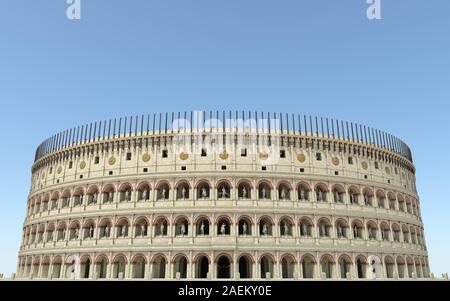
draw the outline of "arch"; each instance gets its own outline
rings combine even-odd
[[[187,217],[183,215],[179,215],[181,216],[177,216],[174,220],[175,230],[175,235],[178,236],[185,236],[189,234],[189,229],[190,223],[188,217]]]
[[[231,278],[232,270],[232,261],[231,257],[227,254],[226,253],[222,253],[216,257],[217,275],[217,279],[222,279]]]
[[[293,230],[294,224],[293,219],[289,216],[284,216],[280,218],[279,221],[280,232],[282,236],[292,236],[293,234]]]
[[[394,278],[395,261],[394,260],[391,256],[385,256],[384,261],[385,268],[385,272],[386,278]]]
[[[208,255],[204,253],[200,253],[195,256],[194,261],[196,263],[195,268],[195,278],[204,279],[208,277],[209,269],[209,267],[211,263],[211,261]]]
[[[158,279],[162,279],[166,278],[166,266],[168,261],[166,256],[162,253],[159,253],[154,255],[151,261],[151,263],[153,267],[152,278]]]
[[[237,259],[238,263],[238,268],[239,274],[241,279],[251,279],[253,274],[253,264],[255,263],[253,258],[250,254],[246,253],[241,253]]]
[[[264,215],[265,216],[261,216],[258,220],[259,230],[259,234],[265,236],[271,236],[273,232],[272,230],[274,223],[273,219],[270,216]]]
[[[294,277],[295,272],[296,268],[296,261],[295,256],[289,253],[286,253],[281,256],[281,261],[280,259],[281,265],[281,275],[283,279],[293,279]]]
[[[215,189],[216,188],[220,188],[218,187],[222,184],[224,184],[228,185],[229,188],[233,188],[234,187],[232,183],[229,179],[220,179],[216,181]]]
[[[205,185],[206,183],[206,185],[210,190],[213,187],[211,183],[208,179],[200,179],[196,181],[194,185],[194,188],[199,189],[201,185]]]
[[[147,262],[147,259],[145,255],[141,253],[136,253],[132,258],[130,262],[131,262],[132,266],[132,278],[139,279],[143,279],[145,276],[145,270]]]
[[[254,223],[251,217],[246,215],[241,215],[243,216],[239,216],[237,220],[238,228],[238,233],[241,237],[242,236],[252,235],[252,227]]]
[[[187,276],[187,266],[189,262],[188,258],[185,254],[181,253],[179,253],[172,257],[172,262],[174,265],[174,270],[173,268],[174,274],[174,278],[177,278],[177,274],[179,273],[179,277],[183,279],[188,277]]]
[[[236,187],[238,187],[242,184],[246,184],[247,185],[252,189],[253,187],[252,182],[246,179],[239,179],[237,183],[236,182]]]

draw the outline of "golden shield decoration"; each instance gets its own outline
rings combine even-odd
[[[84,161],[83,160],[80,164],[80,169],[82,169],[83,170],[86,166],[86,162]]]
[[[366,170],[368,169],[368,163],[366,162],[362,162],[362,164],[361,164],[363,169]]]
[[[224,151],[218,156],[223,160],[229,159],[228,158],[229,156],[227,152],[225,151]]]
[[[181,160],[187,160],[189,158],[189,154],[188,153],[182,152],[179,156]]]
[[[149,154],[148,153],[144,153],[146,154],[143,154],[142,159],[143,162],[147,162],[150,161],[151,158]]]
[[[339,158],[335,157],[333,157],[332,160],[333,165],[338,166],[340,162]]]
[[[298,154],[297,157],[297,159],[300,163],[304,163],[306,160],[306,156],[303,154]]]
[[[264,153],[259,153],[259,158],[262,160],[267,160],[269,156],[267,153],[263,152]]]
[[[62,168],[60,165],[57,169],[57,174],[61,174],[62,170]]]
[[[111,157],[111,159],[110,157],[108,161],[109,165],[113,165],[117,162],[116,161],[115,157]]]
[[[391,172],[389,167],[385,167],[385,173],[389,175]]]

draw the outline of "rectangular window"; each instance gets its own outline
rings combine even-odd
[[[375,162],[375,169],[379,169],[379,163],[377,162]]]
[[[286,154],[285,150],[280,150],[280,158],[286,158]]]
[[[109,175],[113,175],[113,171],[109,171]]]
[[[168,150],[162,150],[162,158],[167,158],[168,156]]]
[[[69,164],[68,168],[71,169],[72,169],[73,165],[73,161],[70,161]]]
[[[148,168],[143,168],[143,172],[146,173],[148,172]]]
[[[52,167],[50,167],[49,174],[52,174]]]
[[[316,153],[316,159],[317,161],[321,161],[322,159],[322,154],[320,153]]]
[[[226,166],[221,166],[222,171],[223,170],[226,170],[227,169]]]
[[[304,168],[300,168],[300,172],[303,173],[304,173],[305,169],[304,171]]]
[[[203,157],[207,156],[207,152],[206,148],[202,148],[201,151],[201,156]]]
[[[94,164],[99,164],[99,160],[100,160],[99,156],[96,156],[94,162]]]
[[[126,160],[129,161],[131,160],[132,156],[132,154],[131,153],[127,153],[126,156]]]
[[[181,170],[184,171],[186,170],[186,166],[181,166]]]
[[[265,171],[267,170],[267,167],[266,166],[262,166],[262,170]]]
[[[352,157],[348,157],[348,163],[349,165],[353,165],[353,158]]]
[[[241,150],[241,157],[246,157],[247,155],[247,150],[248,149],[244,148],[242,149]]]

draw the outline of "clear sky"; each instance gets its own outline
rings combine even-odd
[[[364,123],[394,134],[409,144],[413,152],[431,268],[434,273],[450,272],[450,215],[450,157],[449,153],[450,73],[450,0],[382,0],[382,20],[369,21],[366,16],[367,0],[225,0],[133,0],[82,0],[81,20],[73,21],[66,19],[66,0],[5,0],[0,2],[0,141],[0,273],[11,274],[16,267],[35,148],[45,138],[75,125],[117,116],[176,110],[236,109],[310,113]]]

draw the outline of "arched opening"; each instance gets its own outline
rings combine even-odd
[[[384,261],[385,265],[386,277],[389,278],[394,278],[394,270],[395,266],[394,261],[391,257],[386,257]]]
[[[209,259],[205,256],[201,256],[197,259],[196,266],[196,276],[194,277],[201,279],[206,279],[208,275],[209,269]]]
[[[397,267],[398,277],[401,278],[405,278],[405,262],[403,258],[401,257],[397,257]]]
[[[303,237],[312,237],[312,228],[313,226],[312,221],[308,218],[302,218],[300,221],[300,236]]]
[[[309,191],[311,190],[309,186],[308,185],[304,183],[300,183],[297,188],[298,194],[298,200],[303,201],[309,201]]]
[[[150,198],[150,187],[147,183],[143,183],[138,186],[138,201],[148,201]]]
[[[353,237],[355,239],[363,239],[363,234],[364,228],[362,222],[358,220],[354,220],[352,223],[352,227]]]
[[[54,258],[52,264],[52,278],[57,279],[58,279],[62,276],[61,275],[62,258],[59,256],[58,256]]]
[[[296,263],[293,257],[287,255],[283,257],[281,261],[282,269],[282,278],[285,279],[292,279],[294,278],[295,266]]]
[[[271,187],[268,183],[264,182],[261,182],[258,187],[258,198],[261,200],[266,200],[271,199]]]
[[[113,203],[114,199],[115,190],[113,186],[111,185],[110,185],[106,187],[105,188],[103,191],[103,202],[104,204]]]
[[[384,241],[389,241],[390,239],[390,231],[389,227],[387,223],[383,222],[380,226],[381,232],[381,239]]]
[[[190,195],[190,187],[188,182],[183,181],[179,183],[178,182],[176,191],[177,195],[177,200],[185,200],[189,199]]]
[[[244,255],[239,258],[239,263],[238,261],[239,266],[239,270],[240,278],[244,279],[248,279],[252,278],[252,272],[253,266],[252,261],[249,257]]]
[[[319,236],[322,238],[329,238],[331,237],[330,232],[331,224],[329,220],[325,218],[320,219],[318,224],[319,230]]]
[[[314,275],[315,261],[313,257],[309,255],[307,255],[302,258],[302,277],[305,279],[310,279],[314,278]]]
[[[377,206],[380,208],[386,208],[386,195],[384,191],[382,190],[377,190],[376,193],[377,202]]]
[[[348,225],[346,221],[341,219],[339,219],[336,223],[336,234],[338,238],[348,238]]]
[[[266,255],[260,259],[260,270],[261,278],[273,278],[273,270],[274,262],[272,258],[270,256]]]
[[[95,223],[93,220],[90,220],[86,221],[83,227],[83,239],[93,239],[95,234]]]
[[[217,226],[217,234],[220,235],[230,235],[230,219],[227,217],[221,217],[218,219]]]
[[[96,186],[92,186],[94,187],[90,187],[88,191],[87,200],[88,205],[96,205],[98,201],[99,190],[98,189]]]
[[[217,194],[219,199],[229,199],[231,196],[231,188],[229,184],[225,181],[223,181],[219,183],[217,187]]]
[[[186,236],[188,235],[189,225],[187,218],[181,217],[177,219],[175,223],[175,235],[178,236],[182,236],[180,237]]]
[[[247,217],[241,217],[238,222],[238,227],[239,235],[242,236],[251,236],[252,234],[252,228],[251,230],[252,223],[251,219]]]
[[[137,220],[135,224],[135,236],[136,238],[141,237],[146,237],[147,235],[148,223],[146,219],[147,218],[141,218]]]
[[[123,218],[119,220],[116,226],[117,236],[117,238],[124,238],[128,237],[129,225],[129,223],[127,219],[125,218]]]
[[[389,191],[387,196],[389,201],[389,209],[392,210],[396,210],[396,199],[394,193],[390,192]]]
[[[162,182],[164,183],[159,184],[157,188],[157,200],[168,200],[169,198],[169,194],[170,188],[168,184],[169,183]]]
[[[348,193],[349,191],[349,196],[350,204],[356,205],[359,204],[359,197],[360,193],[358,188],[354,186],[353,186],[349,188]]]
[[[168,222],[166,218],[164,217],[160,217],[158,218],[157,218],[155,223],[154,224],[155,237],[162,236],[160,237],[167,236],[168,226]]]
[[[247,182],[246,182],[243,181],[238,184],[238,199],[244,199],[242,200],[251,199],[251,185]]]
[[[111,220],[107,219],[105,219],[100,222],[99,231],[99,235],[100,239],[106,239],[110,238],[111,231],[112,227],[112,223]]]
[[[223,279],[231,278],[231,263],[230,259],[226,256],[222,256],[218,258],[217,263],[217,278],[222,279]]]
[[[83,205],[84,201],[84,191],[83,189],[79,189],[74,193],[73,206],[76,207]]]
[[[85,279],[91,278],[90,277],[90,271],[91,261],[89,257],[90,256],[86,256],[82,258],[80,264],[80,278]]]
[[[400,233],[400,228],[398,224],[393,224],[392,227],[393,234],[393,238],[394,242],[400,242],[400,236],[401,238]]]
[[[290,186],[286,183],[280,183],[278,187],[278,199],[283,201],[284,200],[290,200],[291,198],[291,190]]]
[[[96,268],[96,272],[97,278],[101,279],[106,278],[107,270],[108,259],[104,256],[102,256],[97,259]]]
[[[122,280],[125,276],[126,267],[127,261],[125,257],[121,255],[116,257],[113,263],[113,268],[112,266],[113,272],[113,278],[117,279],[118,278],[122,278]]]
[[[46,256],[48,257],[44,257],[41,264],[42,266],[41,277],[45,279],[46,278],[48,278],[50,263],[50,257]]]
[[[409,257],[407,259],[407,264],[408,276],[409,278],[413,278],[414,266],[413,260]]]
[[[283,217],[280,221],[279,228],[280,226],[280,232],[281,236],[288,237],[293,235],[293,230],[292,232],[293,227],[293,223],[291,219],[286,217],[284,219]]]
[[[80,226],[78,222],[76,221],[72,223],[69,228],[69,240],[78,240],[80,237]]]
[[[347,274],[351,274],[351,268],[352,264],[351,260],[347,255],[346,257],[345,255],[340,257],[339,262],[340,276],[342,279],[346,279],[347,278]]]
[[[130,202],[131,200],[131,194],[133,190],[129,184],[125,184],[120,188],[119,201],[120,202]]]
[[[71,192],[69,190],[65,190],[62,195],[61,200],[61,208],[67,208],[69,205],[71,196]]]
[[[160,255],[161,256],[157,256],[153,261],[152,278],[158,279],[162,279],[166,278],[166,265],[167,261],[166,261],[165,257]]]
[[[144,257],[145,256],[139,255],[137,256],[135,256],[132,262],[132,270],[133,278],[139,279],[143,279],[145,276],[145,269],[146,261]]]
[[[345,191],[343,187],[339,185],[335,185],[333,188],[332,193],[333,191],[333,201],[336,203],[344,203],[344,201]]]
[[[369,206],[373,206],[373,192],[369,189],[367,188],[363,190],[363,193],[364,205]]]
[[[328,190],[326,186],[322,184],[318,184],[315,189],[316,193],[316,201],[319,202],[327,202],[327,192]]]
[[[179,273],[179,277],[183,279],[187,278],[187,259],[185,256],[181,255],[180,255],[176,257],[174,261],[174,278],[177,278],[177,274]]]
[[[333,278],[334,266],[334,260],[328,255],[326,255],[322,257],[321,262],[321,270],[322,272],[325,276],[325,278],[329,279]]]
[[[201,181],[203,182],[198,183],[197,188],[197,199],[202,200],[206,200],[210,198],[210,184],[205,181]]]
[[[260,219],[259,226],[259,232],[260,236],[272,236],[272,224],[271,220],[267,217],[263,217]]]
[[[209,220],[205,217],[201,217],[197,220],[196,225],[196,235],[199,236],[207,236],[211,233],[209,233],[210,224]]]
[[[371,221],[367,223],[367,229],[368,239],[371,240],[376,240],[378,239],[377,232],[377,225],[373,222]]]
[[[365,258],[361,257],[358,257],[356,261],[357,269],[357,276],[359,279],[363,279],[366,278],[367,263],[365,259]]]

